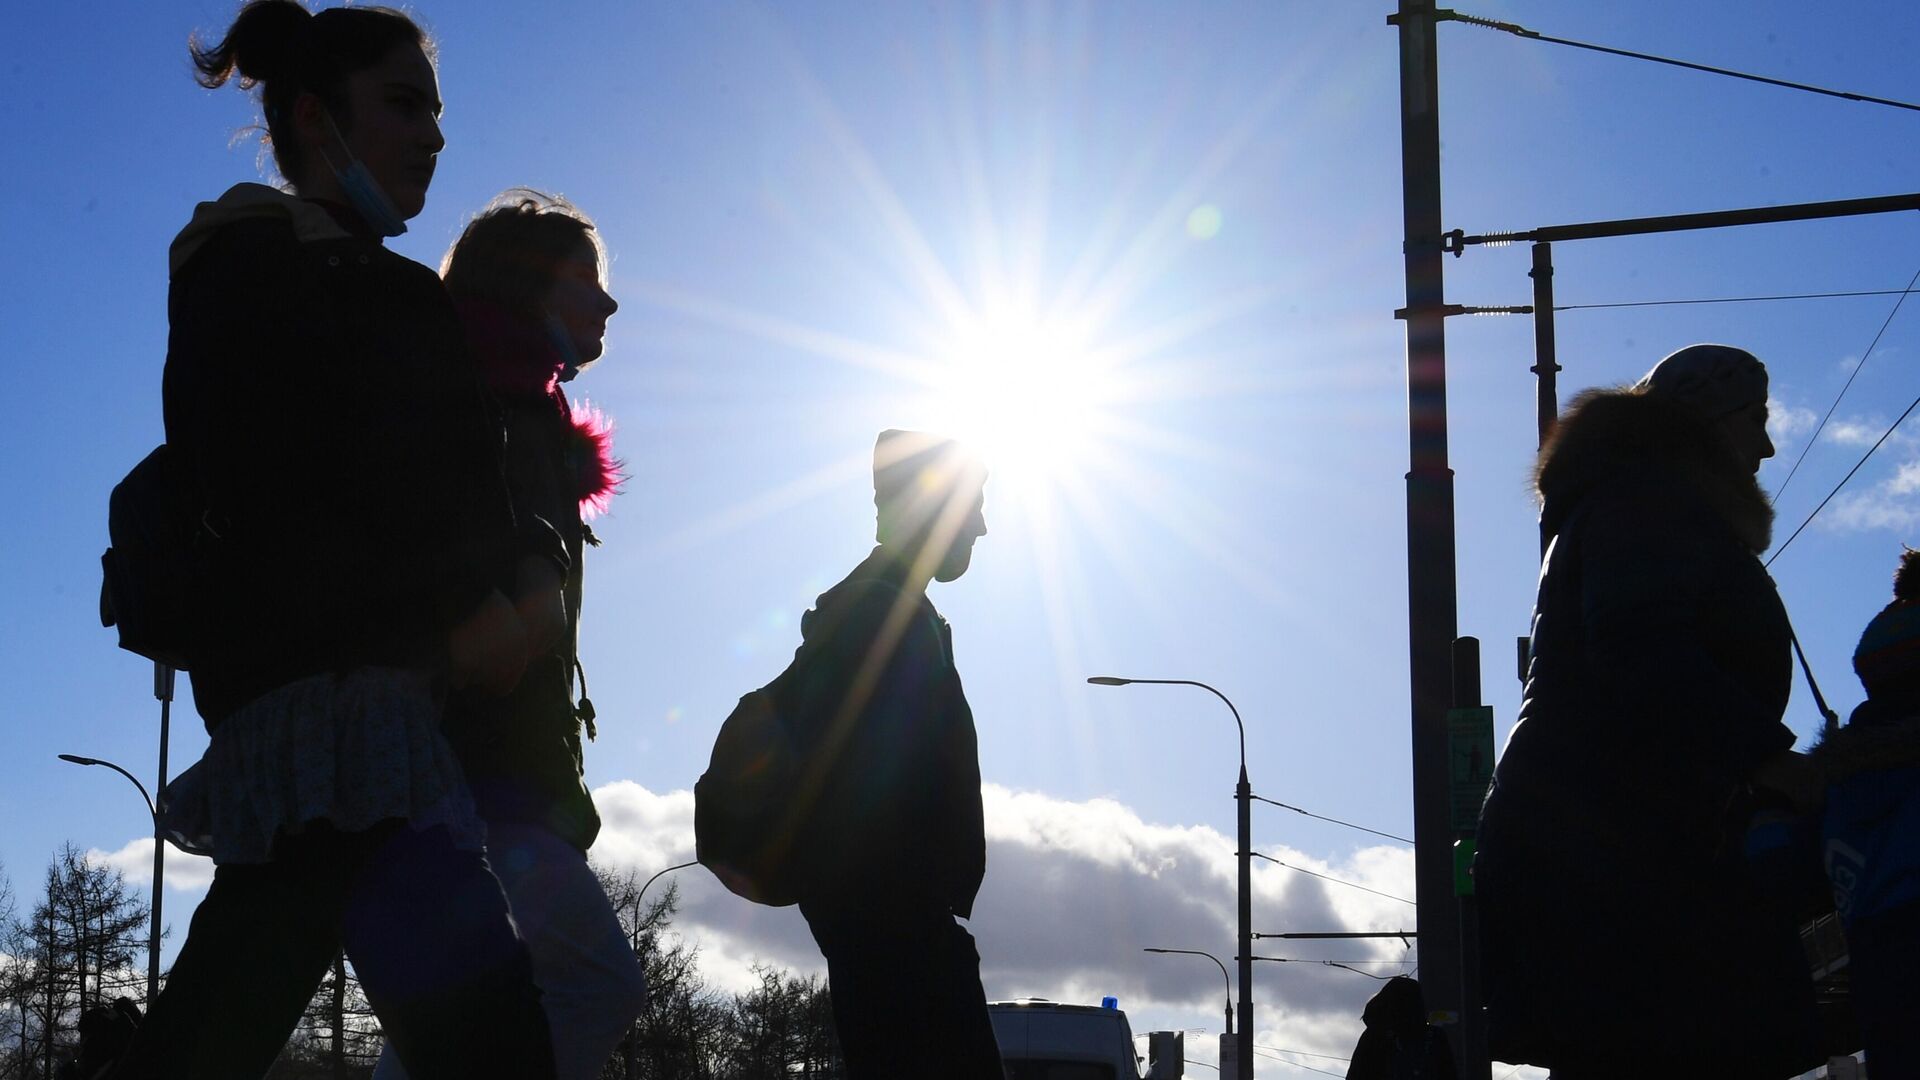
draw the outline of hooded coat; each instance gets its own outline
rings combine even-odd
[[[1754,479],[1717,433],[1682,406],[1645,392],[1605,390],[1576,398],[1540,457],[1535,477],[1549,549],[1542,562],[1524,700],[1482,812],[1475,867],[1491,1047],[1497,1060],[1550,1066],[1643,1069],[1655,1061],[1698,1064],[1714,1075],[1789,1075],[1818,1061],[1811,981],[1792,917],[1765,905],[1748,878],[1741,841],[1753,807],[1746,780],[1765,759],[1791,746],[1795,736],[1780,722],[1790,693],[1789,629],[1783,605],[1756,555],[1770,543],[1771,509]]]
[[[565,628],[552,649],[532,659],[514,691],[500,697],[469,689],[451,694],[445,723],[483,817],[489,822],[539,825],[585,852],[597,837],[601,822],[583,779],[582,734],[592,729],[583,683],[576,689],[578,633],[584,590],[584,547],[595,541],[584,517],[589,510],[603,509],[619,481],[618,464],[611,458],[611,431],[592,409],[574,410],[557,386],[563,359],[542,326],[485,301],[467,298],[455,302],[473,354],[504,416],[507,439],[505,465],[516,513],[521,520],[543,522],[557,534],[567,556],[563,582]]]
[[[500,429],[464,345],[459,323],[437,275],[355,230],[351,215],[256,184],[242,184],[200,207],[170,249],[169,336],[163,391],[167,441],[180,455],[207,508],[205,519],[219,538],[211,547],[201,633],[206,658],[191,672],[196,703],[210,731],[240,704],[304,676],[371,665],[432,669],[444,664],[446,633],[478,606],[522,547],[561,558],[555,537],[518,531],[500,465]]]

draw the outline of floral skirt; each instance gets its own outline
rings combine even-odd
[[[237,709],[216,728],[203,758],[166,786],[159,803],[162,828],[182,849],[210,855],[217,864],[260,864],[271,860],[276,839],[322,821],[341,832],[361,832],[384,820],[403,819],[419,830],[445,826],[460,850],[483,850],[486,834],[454,752],[441,731],[442,697],[432,673],[401,668],[367,667],[307,677],[281,686]]]

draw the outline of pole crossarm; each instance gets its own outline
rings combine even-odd
[[[1405,940],[1418,938],[1418,932],[1414,930],[1397,931],[1351,932],[1301,932],[1279,933],[1256,933],[1251,936],[1257,939],[1293,939],[1308,940],[1393,938]]]
[[[1659,233],[1920,210],[1920,192],[1873,197],[1636,218],[1547,226],[1525,231],[1470,234],[1458,229],[1444,234],[1442,248],[1458,258],[1467,246],[1498,246],[1528,242],[1552,242]]]

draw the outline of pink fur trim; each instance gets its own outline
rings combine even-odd
[[[618,493],[625,480],[624,463],[613,454],[613,421],[599,408],[582,399],[570,402],[570,419],[581,451],[574,457],[580,513],[583,519],[589,520],[607,513],[613,496]]]

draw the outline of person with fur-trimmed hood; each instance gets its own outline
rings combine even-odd
[[[1920,899],[1920,551],[1905,550],[1894,580],[1894,600],[1868,623],[1854,655],[1854,666],[1869,697],[1852,714],[1846,727],[1827,736],[1812,755],[1830,779],[1823,823],[1825,865],[1848,942],[1850,989],[1869,1064],[1875,1076],[1920,1076],[1920,1031],[1912,1024],[1920,1009]]]
[[[1482,812],[1475,865],[1491,1049],[1498,1060],[1551,1067],[1560,1080],[1633,1074],[1654,1065],[1722,1077],[1784,1077],[1819,1062],[1819,1039],[1809,972],[1792,920],[1759,898],[1744,868],[1743,838],[1748,819],[1769,793],[1801,806],[1817,797],[1815,774],[1781,721],[1791,690],[1790,633],[1785,610],[1757,555],[1771,544],[1772,511],[1754,475],[1774,449],[1766,433],[1767,375],[1750,352],[1723,345],[1694,345],[1672,353],[1633,387],[1589,390],[1575,399],[1540,453],[1535,474],[1548,548],[1540,575],[1524,701]]]

